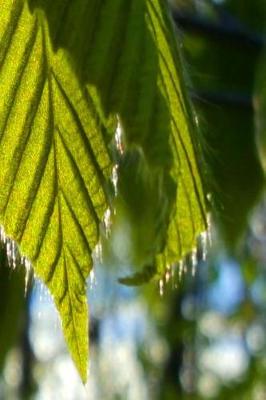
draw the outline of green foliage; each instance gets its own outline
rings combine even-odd
[[[186,37],[185,44],[189,61],[193,68],[190,72],[194,86],[199,93],[196,104],[205,143],[204,152],[211,176],[209,180],[215,212],[216,221],[220,229],[220,233],[226,244],[231,249],[235,249],[245,231],[250,212],[256,203],[263,188],[264,179],[255,146],[254,127],[254,118],[252,106],[252,98],[257,64],[259,57],[259,50],[245,41],[241,42],[234,41],[234,37],[220,39],[209,35],[205,37],[189,33]],[[229,5],[241,8],[246,12],[250,5],[231,1]],[[265,71],[263,76],[265,82]]]
[[[249,2],[244,3],[238,0],[227,0],[225,5],[228,11],[238,18],[238,20],[242,22],[242,24],[246,26],[250,29],[257,33],[262,32],[260,33],[265,33],[266,31],[265,19],[266,15],[266,4],[264,0],[256,0]]]
[[[0,1],[0,129],[1,133],[0,182],[0,220],[8,237],[16,241],[22,254],[30,260],[36,274],[49,288],[61,317],[64,334],[71,353],[84,382],[87,374],[88,318],[86,295],[86,280],[92,267],[92,252],[99,240],[100,222],[107,207],[117,206],[117,215],[124,206],[130,224],[137,227],[141,216],[141,228],[136,231],[133,250],[141,249],[133,262],[144,269],[144,280],[149,280],[154,273],[147,272],[147,263],[162,274],[167,265],[179,261],[196,246],[198,235],[206,229],[205,202],[199,170],[200,155],[199,140],[194,123],[194,113],[188,101],[184,84],[182,60],[165,3],[159,0],[137,0],[129,2],[124,0],[88,1],[29,1],[30,9],[26,0]],[[118,196],[116,200],[108,182],[111,174],[111,166],[118,163]],[[122,125],[124,146],[123,154],[115,149],[114,137],[117,121]],[[132,191],[131,183],[142,201],[136,201]],[[138,167],[129,160],[136,154]]]
[[[0,202],[1,220],[7,235],[19,243],[21,252],[33,263],[35,274],[42,279],[50,290],[62,318],[63,329],[70,350],[83,379],[86,380],[87,352],[87,305],[85,287],[85,280],[89,273],[92,264],[91,253],[98,240],[98,224],[107,205],[103,184],[110,163],[105,144],[98,128],[98,122],[93,113],[92,100],[83,91],[73,73],[65,55],[60,51],[55,54],[52,50],[46,24],[42,16],[32,15],[24,2],[6,2],[1,7],[0,41],[1,45],[1,69],[0,74],[1,102],[0,107],[1,143]]]

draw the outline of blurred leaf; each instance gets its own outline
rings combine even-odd
[[[251,257],[246,257],[242,265],[242,268],[243,278],[247,286],[251,286],[255,281],[257,277],[258,273],[256,261]]]
[[[248,217],[251,210],[255,205],[259,198],[263,185],[263,177],[256,152],[254,141],[253,119],[252,114],[245,111],[232,109],[228,107],[221,107],[213,105],[206,105],[202,108],[202,112],[208,123],[208,128],[206,128],[206,137],[209,147],[207,151],[207,155],[214,183],[213,190],[214,195],[213,200],[216,205],[216,218],[220,227],[220,230],[227,245],[231,250],[235,247],[247,227]]]
[[[175,195],[175,187],[171,179],[158,173],[153,174],[143,156],[137,149],[132,149],[124,154],[120,161],[118,172],[118,195],[115,201],[115,206],[116,212],[113,218],[112,234],[110,239],[110,243],[113,247],[115,258],[113,264],[125,264],[138,267],[142,267],[146,270],[143,274],[138,272],[134,279],[119,279],[124,283],[129,282],[133,283],[138,281],[144,283],[144,277],[148,280],[155,275],[156,271],[154,264],[154,255],[163,249],[165,243],[168,225],[169,215],[169,205],[174,201]],[[145,273],[151,269],[153,273]]]
[[[231,249],[235,248],[247,227],[249,213],[256,203],[263,187],[263,176],[256,151],[254,134],[253,113],[251,101],[256,64],[259,55],[259,51],[243,44],[244,48],[236,44],[232,45],[231,41],[218,41],[210,36],[205,38],[188,35],[185,43],[190,63],[193,67],[192,74],[194,86],[193,90],[197,93],[196,104],[200,117],[200,123],[204,138],[204,151],[210,174],[209,182],[217,221],[226,244]]]
[[[256,0],[243,2],[238,0],[226,0],[223,6],[233,15],[236,17],[238,21],[250,29],[256,32],[266,33],[266,27],[265,23],[266,13],[266,2],[263,0]]]

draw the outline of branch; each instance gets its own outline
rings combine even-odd
[[[191,99],[196,102],[201,103],[220,105],[220,106],[237,107],[241,109],[249,111],[253,111],[252,99],[249,95],[244,93],[230,92],[215,92],[195,90],[191,89],[190,92]]]
[[[230,45],[234,44],[242,47],[243,49],[243,46],[255,49],[260,51],[266,44],[266,37],[255,33],[240,27],[236,23],[235,27],[231,22],[230,24],[214,23],[208,20],[197,15],[189,14],[182,13],[176,10],[173,10],[173,18],[176,24],[186,30],[198,33],[205,36],[210,37],[215,40],[226,41],[230,42]]]

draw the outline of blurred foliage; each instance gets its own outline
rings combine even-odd
[[[265,364],[266,348],[264,339],[259,339],[265,329],[265,273],[266,255],[263,249],[265,245],[265,207],[259,207],[255,212],[256,222],[252,216],[254,207],[261,198],[264,186],[264,177],[256,147],[253,100],[255,86],[255,107],[257,122],[261,130],[258,148],[262,154],[261,158],[266,157],[261,145],[265,138],[264,122],[266,110],[264,98],[266,77],[265,63],[261,59],[261,47],[234,36],[234,31],[245,30],[247,34],[263,43],[263,37],[258,35],[265,32],[265,1],[246,2],[228,0],[217,5],[209,1],[194,1],[195,9],[181,7],[188,20],[183,31],[184,45],[195,105],[199,113],[199,125],[203,133],[203,146],[206,158],[211,168],[209,180],[212,196],[211,201],[216,210],[215,220],[219,227],[219,233],[231,251],[237,249],[238,278],[242,286],[242,293],[235,306],[230,308],[229,315],[218,310],[208,297],[212,290],[222,297],[220,301],[226,303],[227,293],[219,293],[219,286],[224,279],[222,270],[225,266],[219,260],[221,249],[217,243],[207,264],[199,266],[196,282],[187,276],[183,282],[177,284],[178,294],[171,289],[171,280],[165,291],[165,309],[154,317],[159,325],[163,337],[167,339],[169,352],[163,371],[159,374],[160,386],[160,399],[184,399],[188,400],[219,399],[262,399],[266,398],[265,375]],[[229,338],[232,333],[237,335],[248,361],[246,369],[235,379],[224,379],[215,372],[215,356],[210,370],[201,365],[200,358],[213,350],[220,339]],[[212,329],[215,329],[216,318],[226,320],[226,328],[217,328],[215,335],[208,338],[202,330],[202,322],[211,312],[213,316]],[[208,22],[232,28],[231,36],[222,33],[212,35]],[[193,26],[193,17],[204,22],[200,33]],[[223,290],[235,292],[236,288],[224,285]],[[185,311],[187,302],[192,304],[189,314]],[[232,285],[236,285],[235,279],[231,278]],[[150,304],[154,305],[155,301],[153,297]],[[163,308],[157,304],[157,310]],[[204,33],[204,23],[207,27]]]
[[[263,191],[264,177],[255,146],[255,136],[254,115],[252,104],[255,82],[257,81],[256,94],[261,93],[260,105],[256,95],[255,104],[260,113],[259,125],[263,126],[266,110],[263,94],[266,80],[265,64],[260,66],[259,78],[257,70],[260,59],[260,48],[234,36],[234,28],[231,36],[221,33],[212,35],[209,22],[225,27],[246,29],[247,34],[254,35],[265,33],[265,1],[246,2],[230,0],[222,2],[218,5],[208,1],[195,1],[200,8],[192,14],[186,14],[188,19],[193,16],[206,23],[206,32],[201,26],[201,33],[193,29],[193,21],[184,34],[184,44],[188,66],[193,88],[192,93],[199,115],[199,124],[203,132],[205,156],[211,166],[210,177],[210,191],[213,195],[211,202],[215,204],[216,212],[215,219],[220,229],[220,234],[226,242],[228,248],[234,250],[241,237],[241,246],[237,251],[239,264],[238,277],[242,286],[242,293],[236,305],[230,308],[230,316],[218,310],[208,297],[213,287],[217,297],[223,295],[220,302],[225,304],[228,293],[219,293],[219,286],[223,276],[224,265],[219,261],[221,250],[219,246],[214,249],[208,264],[199,266],[200,270],[196,279],[195,287],[190,290],[179,291],[180,295],[172,304],[167,295],[166,305],[170,305],[175,312],[166,324],[165,328],[170,350],[169,360],[173,357],[177,361],[183,352],[182,358],[177,369],[172,366],[175,375],[169,384],[170,373],[166,362],[165,368],[167,372],[161,382],[161,392],[160,399],[241,399],[262,399],[266,398],[265,377],[265,343],[255,350],[252,346],[259,345],[259,331],[263,335],[265,328],[265,295],[265,271],[266,257],[262,249],[265,244],[265,206],[256,211],[256,221],[249,219]],[[215,364],[219,361],[215,356],[209,370],[201,364],[200,358],[215,348],[215,343],[224,337],[229,338],[233,331],[237,334],[243,350],[248,360],[247,369],[242,372],[237,379],[225,379],[217,374]],[[211,312],[213,316],[212,329],[215,329],[215,318],[224,318],[227,327],[218,329],[212,337],[204,336],[202,329],[202,322]],[[191,290],[194,297],[194,315],[184,313],[184,303],[191,300]],[[191,354],[192,360],[188,370],[187,381],[182,373]],[[223,290],[235,292],[236,288],[223,285]],[[203,4],[213,10],[202,14]],[[194,326],[194,332],[190,338],[186,330]],[[175,355],[175,348],[179,348],[179,356]],[[175,337],[174,331],[180,333],[179,337]],[[266,136],[262,136],[258,148]],[[232,285],[236,285],[236,281],[232,278]]]
[[[266,51],[264,50],[262,55],[259,61],[256,79],[255,85],[254,98],[255,117],[256,133],[256,139],[257,147],[260,158],[261,163],[265,173],[266,169],[266,112],[265,114],[266,106],[266,80],[265,76],[266,64]]]
[[[208,146],[206,150],[206,156],[212,168],[212,176],[214,183],[212,187],[213,201],[216,205],[216,213],[215,217],[218,222],[222,236],[225,240],[228,247],[233,250],[245,231],[250,213],[250,212],[258,200],[263,187],[263,176],[255,149],[254,139],[253,116],[249,110],[241,109],[237,110],[231,106],[220,107],[222,106],[201,103],[200,108],[208,126],[206,130],[206,135]]]
[[[229,36],[222,37],[222,31],[220,41],[215,34],[213,38],[210,31],[206,36],[188,32],[184,37],[184,44],[189,65],[193,89],[198,94],[194,97],[200,117],[199,123],[203,132],[205,156],[210,168],[210,191],[213,196],[212,201],[216,211],[216,221],[220,227],[222,235],[229,247],[233,250],[247,226],[248,217],[252,208],[256,203],[263,188],[264,178],[255,148],[254,119],[252,104],[253,89],[260,52],[257,47],[253,47],[244,40],[235,40],[234,33]],[[241,19],[235,20],[227,14],[235,2],[243,11],[247,4],[255,10],[259,24],[265,23],[265,15],[252,3],[238,1],[221,4],[224,25],[235,23],[236,31],[241,25]],[[216,11],[218,21],[220,16],[218,7]],[[238,16],[237,11],[234,19]]]
[[[265,22],[266,14],[266,4],[264,0],[260,0],[246,1],[245,2],[238,0],[226,0],[222,6],[242,24],[246,26],[254,31],[254,33],[266,33],[266,26]]]

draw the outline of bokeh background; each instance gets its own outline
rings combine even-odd
[[[88,295],[90,307],[90,363],[88,384],[83,386],[67,351],[61,332],[59,319],[48,293],[41,283],[35,280],[25,289],[24,267],[18,265],[14,271],[8,264],[4,243],[0,252],[0,400],[84,400],[148,400],[203,399],[266,400],[266,198],[264,194],[263,154],[263,115],[263,88],[266,84],[266,68],[263,54],[266,41],[266,0],[171,0],[171,5],[178,35],[182,37],[189,89],[193,103],[198,112],[198,120],[206,159],[209,165],[208,178],[213,208],[211,238],[206,261],[203,253],[198,255],[199,262],[194,272],[190,262],[169,271],[159,285],[152,283],[136,288],[129,288],[118,283],[116,274],[97,262],[88,284]]]

